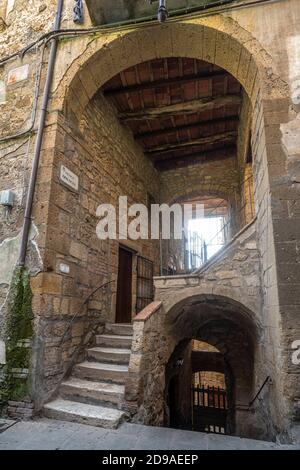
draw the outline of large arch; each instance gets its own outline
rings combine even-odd
[[[267,341],[277,343],[268,356],[275,375],[277,366],[272,355],[281,354],[280,335],[280,323],[278,304],[274,307],[278,294],[275,280],[277,275],[276,269],[274,241],[272,226],[267,220],[268,214],[271,210],[270,189],[272,182],[267,165],[268,158],[271,152],[268,147],[269,142],[259,143],[265,139],[264,108],[270,113],[278,101],[288,107],[288,85],[277,76],[270,57],[255,38],[235,21],[228,17],[219,15],[211,18],[194,18],[171,21],[165,25],[144,25],[112,32],[97,33],[91,37],[74,39],[75,46],[67,52],[69,66],[60,68],[60,55],[57,63],[49,108],[49,126],[47,130],[49,136],[54,133],[55,137],[50,149],[46,145],[41,160],[41,168],[53,165],[51,186],[47,186],[50,201],[56,199],[57,179],[56,171],[62,154],[66,155],[66,140],[62,133],[62,128],[76,129],[83,114],[97,91],[111,78],[124,69],[139,63],[161,57],[192,57],[204,60],[222,67],[230,73],[240,82],[250,99],[256,118],[253,124],[252,135],[254,151],[256,188],[255,194],[258,211],[258,240],[267,247],[262,252],[261,262],[265,285],[269,293],[265,297],[265,315],[271,318],[265,324],[272,324],[270,331],[272,338]],[[272,398],[275,404],[273,411],[273,421],[282,427],[283,416],[276,417],[276,407],[280,408],[283,395],[282,383],[275,386]],[[240,303],[241,290],[237,287],[230,289],[220,286],[217,291],[206,293],[226,296],[230,290],[233,299]],[[48,231],[43,254],[46,259],[45,266],[52,263],[47,259],[55,252],[54,244],[49,245],[55,237]],[[262,298],[253,296],[247,308],[252,311],[261,312]],[[33,285],[35,309],[40,312],[41,304],[41,288]],[[40,214],[36,212],[36,224],[44,229],[47,224],[44,213]],[[280,146],[280,124],[276,123],[273,144]],[[81,307],[80,303],[70,302],[69,313]],[[37,191],[45,191],[45,177]],[[50,302],[52,291],[45,294],[46,303]],[[43,278],[52,276],[50,268],[47,273],[43,273]],[[60,295],[55,290],[59,291],[60,287],[55,284],[54,295]],[[258,172],[264,167],[263,177],[258,177]],[[45,213],[48,220],[51,215],[49,210]],[[58,54],[64,54],[63,47]],[[265,210],[265,206],[269,207],[269,212]],[[77,152],[71,147],[70,152]],[[74,245],[73,253],[78,247]],[[264,232],[267,225],[267,236]]]
[[[265,425],[265,416],[269,414],[268,402],[263,403],[265,407],[261,407],[261,403],[257,403],[250,409],[249,404],[255,395],[256,391],[265,378],[268,372],[262,365],[263,355],[260,345],[263,330],[262,326],[255,313],[248,308],[243,302],[239,302],[228,297],[213,294],[209,295],[199,294],[200,295],[189,296],[179,302],[175,300],[173,305],[165,314],[165,328],[172,340],[171,352],[186,339],[196,339],[211,344],[221,352],[232,374],[230,389],[230,419],[232,432],[238,435],[248,437],[272,438],[272,430]],[[264,400],[269,392],[265,390]]]
[[[220,185],[212,183],[205,185],[201,184],[189,187],[188,191],[183,194],[179,190],[177,194],[172,194],[172,199],[166,201],[170,204],[177,203],[182,203],[190,201],[188,200],[199,198],[200,201],[202,197],[210,196],[223,199],[231,203],[236,203],[236,195],[234,191],[230,188],[224,185]]]
[[[260,400],[252,407],[248,407],[259,386],[268,374],[268,366],[264,364],[261,343],[263,335],[262,325],[258,324],[255,313],[248,308],[243,303],[224,296],[199,294],[195,296],[187,296],[184,300],[175,302],[170,308],[166,306],[151,318],[151,322],[156,324],[159,331],[159,338],[144,329],[144,336],[136,329],[136,344],[140,345],[137,352],[140,357],[138,364],[144,364],[140,373],[142,399],[135,418],[138,421],[146,419],[147,424],[163,425],[166,411],[166,392],[169,386],[168,380],[175,374],[170,374],[170,364],[172,360],[171,369],[185,367],[184,364],[188,357],[184,352],[190,340],[195,339],[211,344],[221,352],[230,371],[231,390],[230,394],[231,404],[231,410],[232,432],[240,436],[273,439],[274,433],[269,415],[269,389],[265,388]],[[156,378],[155,383],[155,396],[152,392],[151,378],[155,374]],[[137,363],[133,360],[131,368],[133,373]],[[181,377],[189,377],[182,369]],[[179,347],[179,356],[175,354]],[[149,352],[151,352],[151,361],[149,361]],[[179,358],[186,358],[182,360],[177,364]],[[128,399],[131,392],[128,387]],[[145,351],[141,346],[145,343]],[[157,413],[151,413],[154,408]],[[186,363],[188,370],[190,364]],[[143,368],[147,370],[147,376]]]
[[[113,33],[101,33],[95,34],[92,40],[84,40],[81,48],[76,48],[70,65],[65,73],[57,71],[53,89],[54,95],[54,108],[63,110],[74,115],[79,108],[84,109],[91,98],[105,82],[124,69],[142,62],[162,57],[193,57],[215,64],[231,73],[241,84],[249,97],[254,108],[259,91],[262,99],[285,98],[289,96],[287,84],[278,77],[273,69],[272,59],[252,35],[231,18],[220,15],[212,18],[191,19],[172,21],[167,24],[135,27],[129,30],[124,29]]]

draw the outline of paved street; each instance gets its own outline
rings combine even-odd
[[[297,448],[289,446],[281,446],[271,443],[234,437],[230,437],[164,428],[153,427],[124,423],[116,430],[106,429],[73,423],[46,419],[40,419],[33,421],[14,422],[10,421],[0,421],[0,450],[101,450],[217,450],[222,449],[235,450],[282,449]]]

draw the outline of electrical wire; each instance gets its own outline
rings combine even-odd
[[[47,44],[52,38],[62,36],[76,36],[82,34],[89,34],[101,32],[109,32],[113,29],[117,31],[130,27],[135,28],[143,27],[145,22],[157,24],[156,16],[154,15],[140,18],[132,20],[114,23],[88,28],[62,29],[45,33],[27,46],[16,52],[0,60],[0,66],[17,57],[23,58],[26,53],[39,43],[45,40]],[[259,4],[270,3],[275,3],[282,0],[257,0],[249,1],[245,0],[243,3],[233,4],[231,3],[235,0],[219,0],[215,2],[216,7],[210,4],[209,9],[205,4],[201,7],[190,7],[169,12],[169,21],[174,22],[178,16],[185,16],[187,20],[190,17],[198,16],[202,17],[214,15],[231,10],[241,9]],[[231,6],[225,6],[230,2]],[[216,8],[219,4],[220,8]]]
[[[152,15],[147,17],[105,25],[82,29],[65,29],[53,30],[45,33],[27,46],[20,50],[0,60],[0,67],[6,63],[18,57],[22,59],[34,46],[39,47],[42,45],[43,49],[42,54],[41,67],[38,82],[40,85],[40,80],[42,68],[44,52],[48,44],[52,39],[68,37],[73,38],[82,35],[102,33],[127,29],[135,29],[143,28],[146,24],[157,24],[156,16]],[[195,17],[203,17],[215,15],[224,12],[248,7],[259,4],[274,3],[282,0],[260,0],[246,1],[242,3],[232,4],[232,0],[216,0],[216,8],[210,4],[209,10],[205,4],[201,8],[197,7],[192,7],[176,10],[169,12],[169,22],[176,22],[178,18],[183,16],[187,19]],[[37,89],[35,86],[35,96],[31,123],[28,129],[9,136],[6,136],[0,139],[0,144],[11,140],[26,136],[30,133],[34,132],[34,126],[37,109],[39,93],[39,84]],[[230,6],[223,5],[230,3]]]

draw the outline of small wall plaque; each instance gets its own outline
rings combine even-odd
[[[29,63],[24,65],[13,69],[8,72],[7,83],[7,85],[12,85],[27,79],[28,78],[29,70]]]
[[[70,266],[64,263],[60,263],[59,268],[60,272],[65,274],[69,274],[70,272]]]
[[[76,191],[78,191],[79,185],[79,179],[77,175],[73,173],[73,172],[63,165],[61,165],[60,170],[60,180],[65,184],[72,189]]]

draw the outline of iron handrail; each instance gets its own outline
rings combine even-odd
[[[252,406],[257,399],[261,393],[263,389],[266,385],[267,383],[271,384],[272,382],[271,377],[269,376],[267,376],[265,380],[254,397],[249,403],[249,409]]]
[[[87,304],[87,303],[94,294],[99,290],[114,282],[115,282],[115,280],[111,280],[102,284],[92,291],[84,301],[82,304],[82,307]],[[63,335],[59,344],[61,346],[64,342],[64,340],[70,328],[78,314],[78,310],[73,316],[70,321]]]

